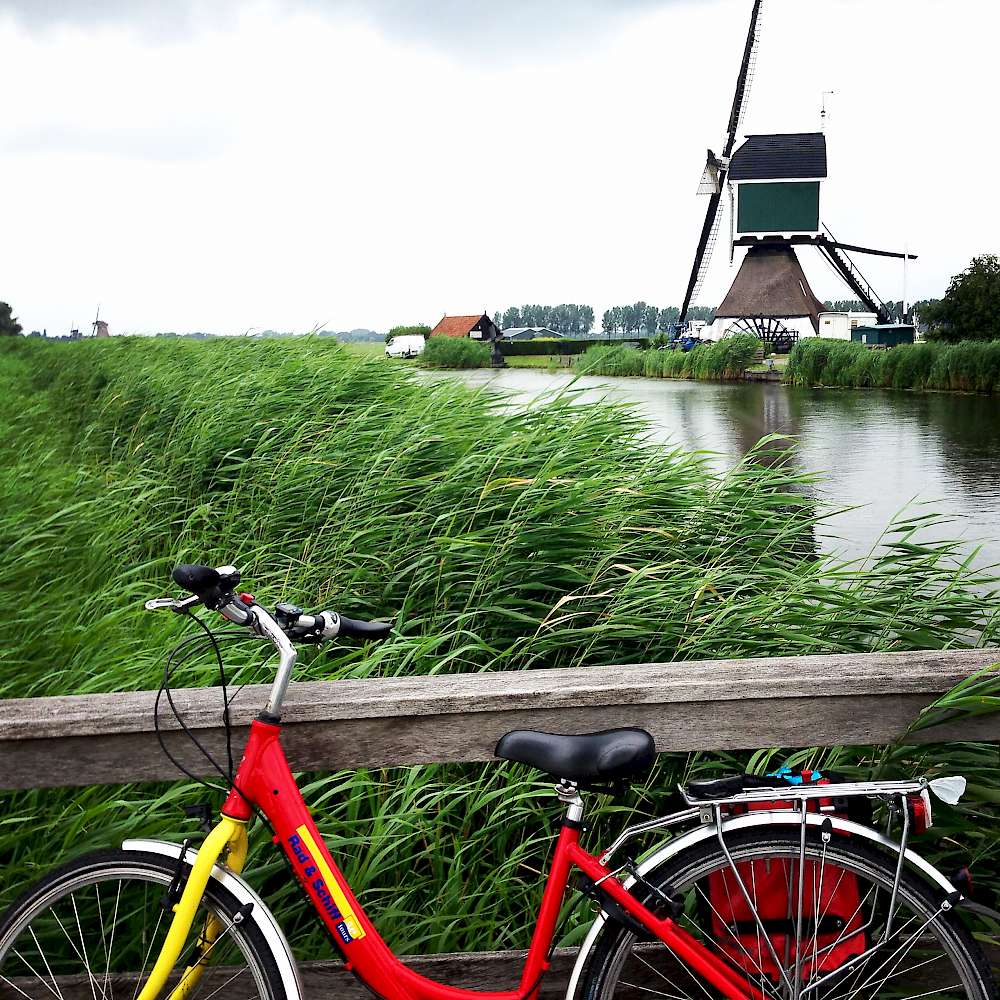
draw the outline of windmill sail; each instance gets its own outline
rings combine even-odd
[[[707,155],[706,166],[699,184],[698,195],[710,195],[718,193],[722,190],[720,180],[723,168],[723,164],[716,157],[713,151],[709,149]]]
[[[681,323],[685,322],[690,305],[700,292],[717,239],[721,218],[721,200],[728,172],[728,165],[738,133],[744,118],[754,71],[759,38],[760,16],[763,0],[755,0],[733,103],[728,123],[722,156],[718,160],[710,150],[699,193],[708,193],[710,198],[697,248],[691,273],[679,317]],[[710,178],[714,166],[715,172],[712,186],[706,185],[706,178]]]

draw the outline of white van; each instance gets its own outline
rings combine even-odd
[[[424,350],[425,338],[420,335],[395,336],[386,346],[385,351],[386,357],[412,358],[421,354]]]

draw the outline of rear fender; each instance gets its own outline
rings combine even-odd
[[[270,947],[275,962],[288,1000],[303,1000],[303,992],[296,963],[289,945],[271,911],[251,886],[239,875],[217,863],[212,869],[211,880],[219,884],[232,894],[241,905],[253,903],[248,919],[258,928]],[[155,854],[174,859],[180,859],[182,848],[179,844],[158,840],[137,839],[123,841],[122,850]],[[184,859],[190,867],[197,856],[197,850],[188,847]]]
[[[645,875],[686,850],[706,840],[717,838],[717,831],[713,822],[696,827],[664,844],[652,848],[641,860],[636,869],[639,875]],[[821,827],[828,819],[838,832],[872,842],[898,856],[900,844],[879,831],[833,815],[808,813],[806,819],[809,826]],[[787,810],[770,812],[761,810],[723,820],[722,833],[730,833],[749,828],[770,826],[799,827],[802,816]],[[604,913],[599,913],[580,949],[567,989],[566,1000],[572,1000],[576,995],[587,958],[607,918]],[[904,853],[905,861],[929,883],[948,895],[956,893],[956,887],[947,877],[922,857],[908,848]],[[635,877],[630,877],[622,884],[630,889],[636,882]],[[957,905],[965,905],[964,897]]]

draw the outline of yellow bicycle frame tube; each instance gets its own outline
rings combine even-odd
[[[176,964],[189,934],[214,866],[222,854],[228,850],[227,859],[228,867],[236,873],[241,871],[246,858],[248,844],[245,822],[224,816],[207,836],[197,855],[180,899],[173,907],[174,916],[159,955],[137,1000],[157,1000]],[[205,967],[203,949],[197,961],[186,969],[178,985],[171,993],[170,1000],[184,1000],[198,982]],[[209,949],[223,928],[217,917],[209,914],[199,942]]]

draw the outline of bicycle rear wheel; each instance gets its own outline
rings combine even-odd
[[[138,852],[106,851],[83,856],[51,873],[26,891],[0,919],[0,998],[43,1000],[114,1000],[137,997],[163,943],[172,915],[162,901],[176,868],[169,858]],[[194,1000],[247,1000],[286,1000],[286,993],[268,944],[252,920],[236,919],[241,904],[224,888],[210,881],[192,929],[191,940],[161,996],[169,996],[196,948],[195,940],[209,913],[218,919],[222,930],[205,952],[206,969],[188,996]]]
[[[683,897],[684,913],[677,922],[771,1000],[916,1000],[924,997],[996,1000],[996,991],[988,963],[961,919],[946,906],[944,895],[905,869],[894,897],[895,858],[853,840],[836,836],[827,846],[810,831],[801,867],[799,834],[775,829],[732,834],[725,839],[736,870],[715,839],[696,845],[645,876],[648,883]],[[642,941],[621,925],[608,920],[592,945],[575,1000],[686,1000],[720,996],[657,942]]]

